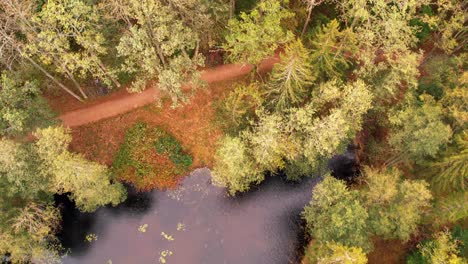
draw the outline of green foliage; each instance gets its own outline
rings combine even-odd
[[[395,163],[397,159],[408,158],[417,162],[422,160],[427,157],[435,157],[439,150],[448,143],[452,133],[450,126],[446,125],[442,122],[442,108],[429,96],[420,96],[423,105],[419,106],[414,103],[407,104],[405,108],[391,115],[389,119],[392,125],[392,132],[389,139],[389,143],[397,153],[397,158],[390,163]]]
[[[467,30],[466,29],[466,2],[462,1],[438,0],[433,3],[436,15],[434,16],[426,15],[421,19],[435,29],[437,38],[435,44],[438,47],[448,54],[451,54],[456,51],[466,49]]]
[[[448,151],[442,155],[441,160],[430,164],[431,174],[432,177],[431,182],[437,191],[448,191],[453,190],[466,191],[468,187],[468,134],[465,133],[455,138],[455,141],[457,146],[454,150]]]
[[[414,233],[421,222],[424,211],[430,207],[430,201],[432,197],[426,182],[413,180],[402,180],[400,172],[395,169],[384,171],[380,171],[370,168],[365,168],[364,173],[364,177],[367,187],[361,192],[362,198],[368,209],[369,215],[369,226],[373,233],[385,239],[398,239],[406,241],[410,238],[410,235]]]
[[[452,235],[448,232],[441,232],[434,234],[433,240],[426,241],[418,245],[419,250],[408,257],[407,262],[409,264],[429,263],[436,264],[461,264],[466,263],[466,259],[460,256],[460,253],[458,247],[458,241],[453,239]]]
[[[162,136],[154,143],[156,150],[159,154],[163,154],[168,155],[172,162],[183,170],[187,170],[192,164],[192,157],[189,155],[183,153],[181,144],[172,136],[167,134]]]
[[[76,76],[84,78],[89,77],[98,78],[109,86],[115,85],[120,86],[115,80],[115,71],[103,65],[101,57],[107,53],[107,49],[105,46],[105,40],[100,30],[100,17],[95,7],[88,5],[82,1],[78,0],[51,0],[44,4],[39,12],[34,15],[29,22],[33,22],[37,30],[27,32],[28,43],[26,47],[26,55],[37,58],[46,65],[52,65],[57,73],[62,74],[74,82],[81,89],[77,83]]]
[[[242,139],[229,137],[221,144],[217,158],[219,162],[218,176],[214,176],[220,185],[233,189],[232,194],[237,191],[248,190],[248,186],[252,183],[259,183],[264,177],[257,176],[263,171],[277,172],[281,170],[286,173],[287,178],[291,180],[297,180],[302,176],[311,175],[314,170],[318,168],[329,158],[343,149],[356,132],[360,130],[363,117],[371,106],[372,96],[363,81],[358,81],[345,85],[334,81],[320,87],[311,102],[299,108],[294,108],[281,112],[269,113],[263,110],[257,111],[257,122],[252,124],[250,128],[241,133]],[[230,151],[234,151],[236,143],[240,145],[235,154],[226,154]],[[243,166],[248,160],[249,166],[241,169],[237,166]],[[253,171],[253,176],[245,180],[246,175]],[[235,160],[225,160],[232,156],[236,156]],[[243,162],[235,165],[236,160]],[[231,183],[236,187],[229,187]]]
[[[419,28],[419,29],[416,33],[416,37],[418,38],[419,42],[420,43],[421,43],[427,40],[432,32],[433,31],[431,27],[428,23],[424,22],[422,18],[420,17],[429,17],[434,16],[434,13],[430,5],[425,5],[421,7],[419,12],[418,17],[414,18],[410,20],[410,26]]]
[[[160,189],[170,187],[176,182],[176,176],[186,173],[192,164],[192,157],[184,152],[180,143],[171,135],[161,129],[149,126],[146,123],[138,122],[126,132],[124,143],[121,145],[114,160],[112,168],[115,176],[124,181],[131,183],[140,190]]]
[[[270,81],[267,85],[267,92],[272,99],[273,97],[272,104],[278,109],[282,109],[293,106],[296,106],[304,101],[306,93],[309,89],[308,89],[315,79],[315,73],[311,65],[309,52],[303,45],[301,41],[298,39],[286,45],[284,53],[280,54],[281,62],[274,65],[270,78]]]
[[[253,119],[255,112],[262,104],[264,100],[262,96],[262,85],[256,81],[249,84],[236,84],[231,92],[222,101],[218,102],[218,113],[221,125],[226,131],[225,132],[235,136],[248,125],[248,120]]]
[[[294,15],[281,5],[288,3],[281,0],[262,0],[257,5],[250,13],[241,13],[238,19],[231,19],[228,24],[228,32],[226,36],[226,42],[223,48],[228,52],[229,60],[233,62],[249,63],[257,65],[265,57],[273,55],[275,51],[280,45],[288,42],[293,38],[293,34],[282,27],[281,22]]]
[[[468,217],[468,205],[466,202],[468,199],[468,192],[464,191],[456,191],[444,196],[435,197],[437,198],[431,214],[432,219],[431,220],[434,226],[438,227],[438,226],[447,224],[451,223],[455,223]]]
[[[333,242],[329,242],[327,243],[315,243],[308,246],[305,253],[305,257],[308,261],[308,263],[327,264],[367,264],[367,257],[361,248],[355,247],[351,247],[343,246],[342,244]]]
[[[53,190],[57,193],[67,193],[71,192],[70,198],[76,202],[78,208],[83,211],[87,212],[91,212],[95,210],[99,207],[110,203],[114,206],[118,204],[124,200],[126,196],[125,188],[120,184],[110,182],[110,174],[105,166],[85,159],[80,155],[72,153],[67,150],[71,137],[68,131],[62,127],[51,127],[37,130],[35,134],[38,140],[35,144],[37,148],[37,152],[41,160],[41,171],[45,174],[51,175],[54,177],[50,187]]]
[[[58,209],[44,203],[29,202],[23,207],[12,209],[13,216],[5,214],[5,208],[2,208],[0,231],[0,255],[9,254],[11,259],[12,263],[28,263],[32,262],[39,263],[61,263],[59,253],[60,248],[56,239],[55,234],[59,226],[60,220],[60,213]]]
[[[371,87],[376,99],[374,103],[378,106],[392,104],[392,100],[398,95],[402,88],[408,90],[415,89],[419,75],[418,67],[423,55],[412,50],[417,42],[416,33],[418,28],[410,25],[410,21],[416,16],[422,6],[429,4],[429,0],[417,1],[408,1],[404,3],[394,0],[387,1],[383,0],[366,1],[354,0],[345,1],[334,1],[341,13],[342,22],[348,25],[355,35],[359,37],[358,48],[353,56],[359,64],[354,73],[359,78],[363,79]],[[384,112],[387,110],[383,107],[379,111]]]
[[[157,0],[140,1],[136,0],[127,0],[125,4],[126,15],[137,22],[122,38],[117,48],[119,56],[124,57],[125,61],[122,70],[127,72],[136,74],[136,79],[132,84],[129,91],[140,92],[145,89],[148,80],[155,77],[159,80],[157,88],[169,94],[175,104],[180,100],[188,100],[187,96],[182,92],[182,84],[191,82],[196,86],[200,84],[197,66],[203,66],[203,57],[195,51],[201,37],[191,28],[185,25],[182,19],[167,5]],[[193,57],[188,56],[194,51]]]
[[[331,81],[320,86],[313,96],[310,106],[316,109],[315,111],[325,112],[329,114],[311,119],[312,123],[301,121],[303,115],[300,111],[293,115],[297,116],[289,119],[302,125],[300,129],[306,133],[303,144],[305,157],[311,162],[320,158],[329,158],[343,148],[354,135],[361,127],[364,114],[371,108],[372,96],[367,87],[362,81],[358,80],[356,82],[344,85],[336,81]]]
[[[53,123],[53,115],[46,101],[41,97],[39,88],[36,82],[32,81],[21,82],[3,73],[0,78],[0,135],[5,136],[23,134],[37,127],[41,127],[49,125]]]
[[[2,192],[2,196],[11,198],[14,197],[27,199],[31,199],[39,196],[41,192],[45,192],[49,191],[50,179],[39,170],[40,163],[33,146],[17,143],[13,141],[5,139],[0,139],[0,185]]]
[[[283,157],[288,156],[288,144],[284,127],[285,120],[283,120],[282,116],[276,113],[268,114],[258,111],[259,120],[258,123],[254,125],[251,131],[244,133],[244,136],[249,144],[251,154],[258,165],[264,170],[273,172],[284,167],[284,162]]]
[[[322,182],[315,187],[313,197],[309,205],[306,206],[302,214],[307,223],[307,231],[317,240],[323,242],[332,242],[339,243],[348,247],[361,247],[365,252],[369,252],[372,246],[369,240],[369,233],[367,225],[368,214],[365,207],[359,202],[358,195],[358,191],[348,189],[343,181],[335,179],[330,176],[326,176]]]
[[[458,244],[458,248],[460,252],[460,255],[464,257],[465,258],[467,258],[468,254],[468,229],[461,227],[463,226],[458,225],[453,228],[451,232],[453,239],[457,240],[459,242]]]
[[[356,37],[351,30],[346,30],[340,31],[338,20],[333,19],[328,24],[318,27],[314,36],[310,39],[311,45],[311,61],[314,68],[322,79],[341,77],[346,69],[350,66],[351,62],[349,58],[351,54],[355,53],[357,48]]]
[[[55,235],[59,226],[60,216],[58,209],[51,207],[52,196],[55,193],[71,193],[70,198],[75,201],[79,209],[86,212],[94,211],[98,207],[111,203],[115,205],[125,199],[125,188],[120,184],[116,183],[112,184],[106,167],[97,163],[86,160],[80,155],[69,152],[68,148],[71,138],[69,131],[61,127],[49,127],[42,129],[38,129],[35,134],[38,140],[32,143],[18,143],[4,138],[0,140],[0,211],[0,254],[11,253],[12,259],[14,263],[32,262],[37,263],[58,263],[60,259],[58,253],[59,249]]]
[[[221,140],[219,148],[217,150],[215,157],[215,164],[212,173],[212,179],[214,184],[223,187],[227,188],[230,195],[234,195],[238,192],[243,192],[250,189],[251,184],[255,183],[257,184],[264,180],[264,174],[257,166],[248,151],[246,144],[239,138],[226,136]]]
[[[454,88],[458,81],[459,76],[458,69],[459,66],[456,58],[452,58],[445,55],[440,55],[429,58],[425,64],[422,65],[422,70],[426,74],[420,78],[418,86],[418,94],[426,93],[432,96],[437,100],[440,100],[443,96],[445,91],[449,91]]]

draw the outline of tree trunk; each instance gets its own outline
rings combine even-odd
[[[303,29],[301,35],[301,39],[305,33],[307,29],[307,27],[310,21],[311,15],[313,8],[313,6],[310,6],[308,10],[308,13],[307,18],[304,24]]]
[[[98,63],[101,69],[104,73],[114,84],[117,88],[120,88],[121,86],[121,84],[119,83],[117,79],[116,79],[110,74],[109,73],[106,66],[100,61]]]
[[[230,8],[229,19],[232,19],[234,15],[235,11],[235,0],[230,0]]]
[[[75,86],[79,91],[82,94],[83,98],[88,99],[88,97],[84,91],[79,83],[78,83],[73,74],[72,74],[67,70],[65,70],[66,73],[69,79],[73,82]]]
[[[32,59],[27,56],[22,56],[25,58],[35,67],[45,74],[45,75],[55,83],[61,88],[64,90],[79,101],[82,102],[84,102],[84,100],[67,87],[59,81],[46,70]]]
[[[199,41],[197,41],[196,47],[194,52],[192,60],[195,60],[193,59],[197,58],[199,51]]]
[[[15,45],[15,41],[9,36],[3,32],[0,32],[4,38],[5,39],[10,42],[13,48],[17,51],[20,56],[30,62],[33,66],[39,70],[61,88],[69,94],[78,100],[78,101],[83,102],[83,99],[72,91],[72,90],[67,87],[59,81],[53,76],[45,69],[31,58],[29,56],[25,56],[24,57],[23,52],[19,46]]]

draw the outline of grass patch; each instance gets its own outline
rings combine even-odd
[[[181,145],[174,137],[162,129],[155,127],[150,127],[147,123],[139,122],[127,130],[124,143],[120,147],[114,160],[112,168],[113,172],[119,180],[132,184],[140,191],[148,191],[154,189],[164,189],[174,187],[177,183],[179,177],[188,172],[192,163],[192,156],[185,154]]]

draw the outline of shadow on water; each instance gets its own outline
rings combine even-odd
[[[58,237],[61,242],[63,247],[67,249],[72,247],[74,252],[81,252],[86,251],[90,244],[85,243],[85,238],[94,224],[96,220],[94,214],[90,213],[82,213],[76,208],[76,204],[69,199],[67,194],[63,194],[61,195],[55,195],[54,198],[56,206],[60,209],[62,217],[62,227]]]
[[[113,264],[124,263],[157,263],[163,251],[167,250],[173,253],[167,257],[167,263],[253,263],[257,264],[294,263],[298,261],[304,244],[303,225],[300,214],[304,206],[310,201],[312,190],[318,179],[305,179],[300,183],[285,182],[281,177],[268,177],[258,188],[234,198],[227,196],[224,190],[211,185],[211,177],[208,169],[198,169],[185,179],[177,190],[167,191],[156,191],[135,195],[130,192],[129,200],[116,208],[102,208],[91,214],[83,214],[74,209],[72,203],[64,205],[64,229],[60,237],[65,246],[71,248],[71,253],[63,259],[65,263],[106,263],[111,259]],[[97,240],[90,243],[85,241],[85,236],[90,233],[97,234]],[[143,232],[138,228],[146,224],[148,228]],[[170,238],[161,235],[166,233]]]
[[[66,264],[83,263],[107,263],[110,259],[114,264],[125,263],[159,263],[163,252],[172,253],[164,258],[167,263],[216,263],[273,264],[298,263],[307,243],[303,221],[299,215],[311,198],[313,188],[321,178],[306,178],[299,182],[289,182],[280,176],[268,176],[265,181],[248,192],[234,197],[229,197],[223,189],[211,185],[210,171],[206,168],[193,171],[176,190],[138,193],[129,188],[129,196],[126,202],[114,208],[108,207],[102,208],[91,214],[80,213],[68,199],[61,198],[64,226],[60,237],[64,246],[71,249],[71,253],[63,259]],[[349,180],[354,178],[358,170],[352,149],[345,153],[334,157],[328,164],[335,177]],[[90,243],[85,241],[86,234],[97,234],[97,240]]]
[[[154,205],[154,198],[151,192],[139,192],[133,187],[129,185],[126,185],[127,193],[127,199],[122,203],[115,207],[109,207],[112,212],[117,216],[121,214],[126,214],[130,213],[135,215],[139,215],[147,213]]]
[[[356,158],[355,151],[355,146],[349,145],[346,152],[340,155],[336,155],[329,160],[328,165],[328,169],[332,171],[332,176],[338,179],[344,180],[349,183],[352,183],[360,173],[359,165]]]
[[[93,233],[96,223],[98,211],[104,209],[99,209],[94,213],[85,213],[78,210],[75,203],[68,198],[68,194],[64,194],[62,195],[55,195],[54,198],[56,206],[60,209],[62,217],[62,228],[58,235],[58,237],[63,247],[70,250],[70,254],[75,255],[84,254],[92,244],[86,240],[86,236]],[[111,212],[114,218],[121,215],[132,216],[130,215],[137,216],[147,213],[153,205],[153,196],[149,193],[145,193],[137,192],[132,186],[126,186],[128,194],[127,199],[116,207],[108,207],[109,212]]]

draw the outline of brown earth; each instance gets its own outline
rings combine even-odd
[[[223,133],[215,121],[216,113],[214,102],[229,92],[233,82],[239,79],[213,84],[204,89],[199,89],[187,104],[172,108],[170,100],[165,100],[161,106],[150,104],[110,118],[79,126],[72,127],[72,137],[71,150],[83,154],[90,159],[110,166],[119,147],[123,143],[125,132],[137,122],[142,121],[152,126],[157,126],[172,134],[182,145],[185,150],[193,156],[193,162],[192,169],[211,165],[211,161],[214,154],[216,142]],[[90,108],[84,108],[87,112]]]
[[[71,127],[76,127],[108,118],[120,115],[140,107],[153,103],[155,99],[161,97],[157,89],[150,88],[140,93],[130,94],[124,91],[118,92],[107,97],[98,99],[81,105],[74,102],[69,103],[61,101],[60,105],[51,103],[52,108],[63,114],[59,117],[63,122],[64,126]],[[251,72],[254,66],[250,64],[229,64],[203,70],[201,79],[210,84],[217,82],[234,79],[246,75]],[[258,71],[263,72],[269,71],[279,59],[275,56],[264,60],[259,66]]]

